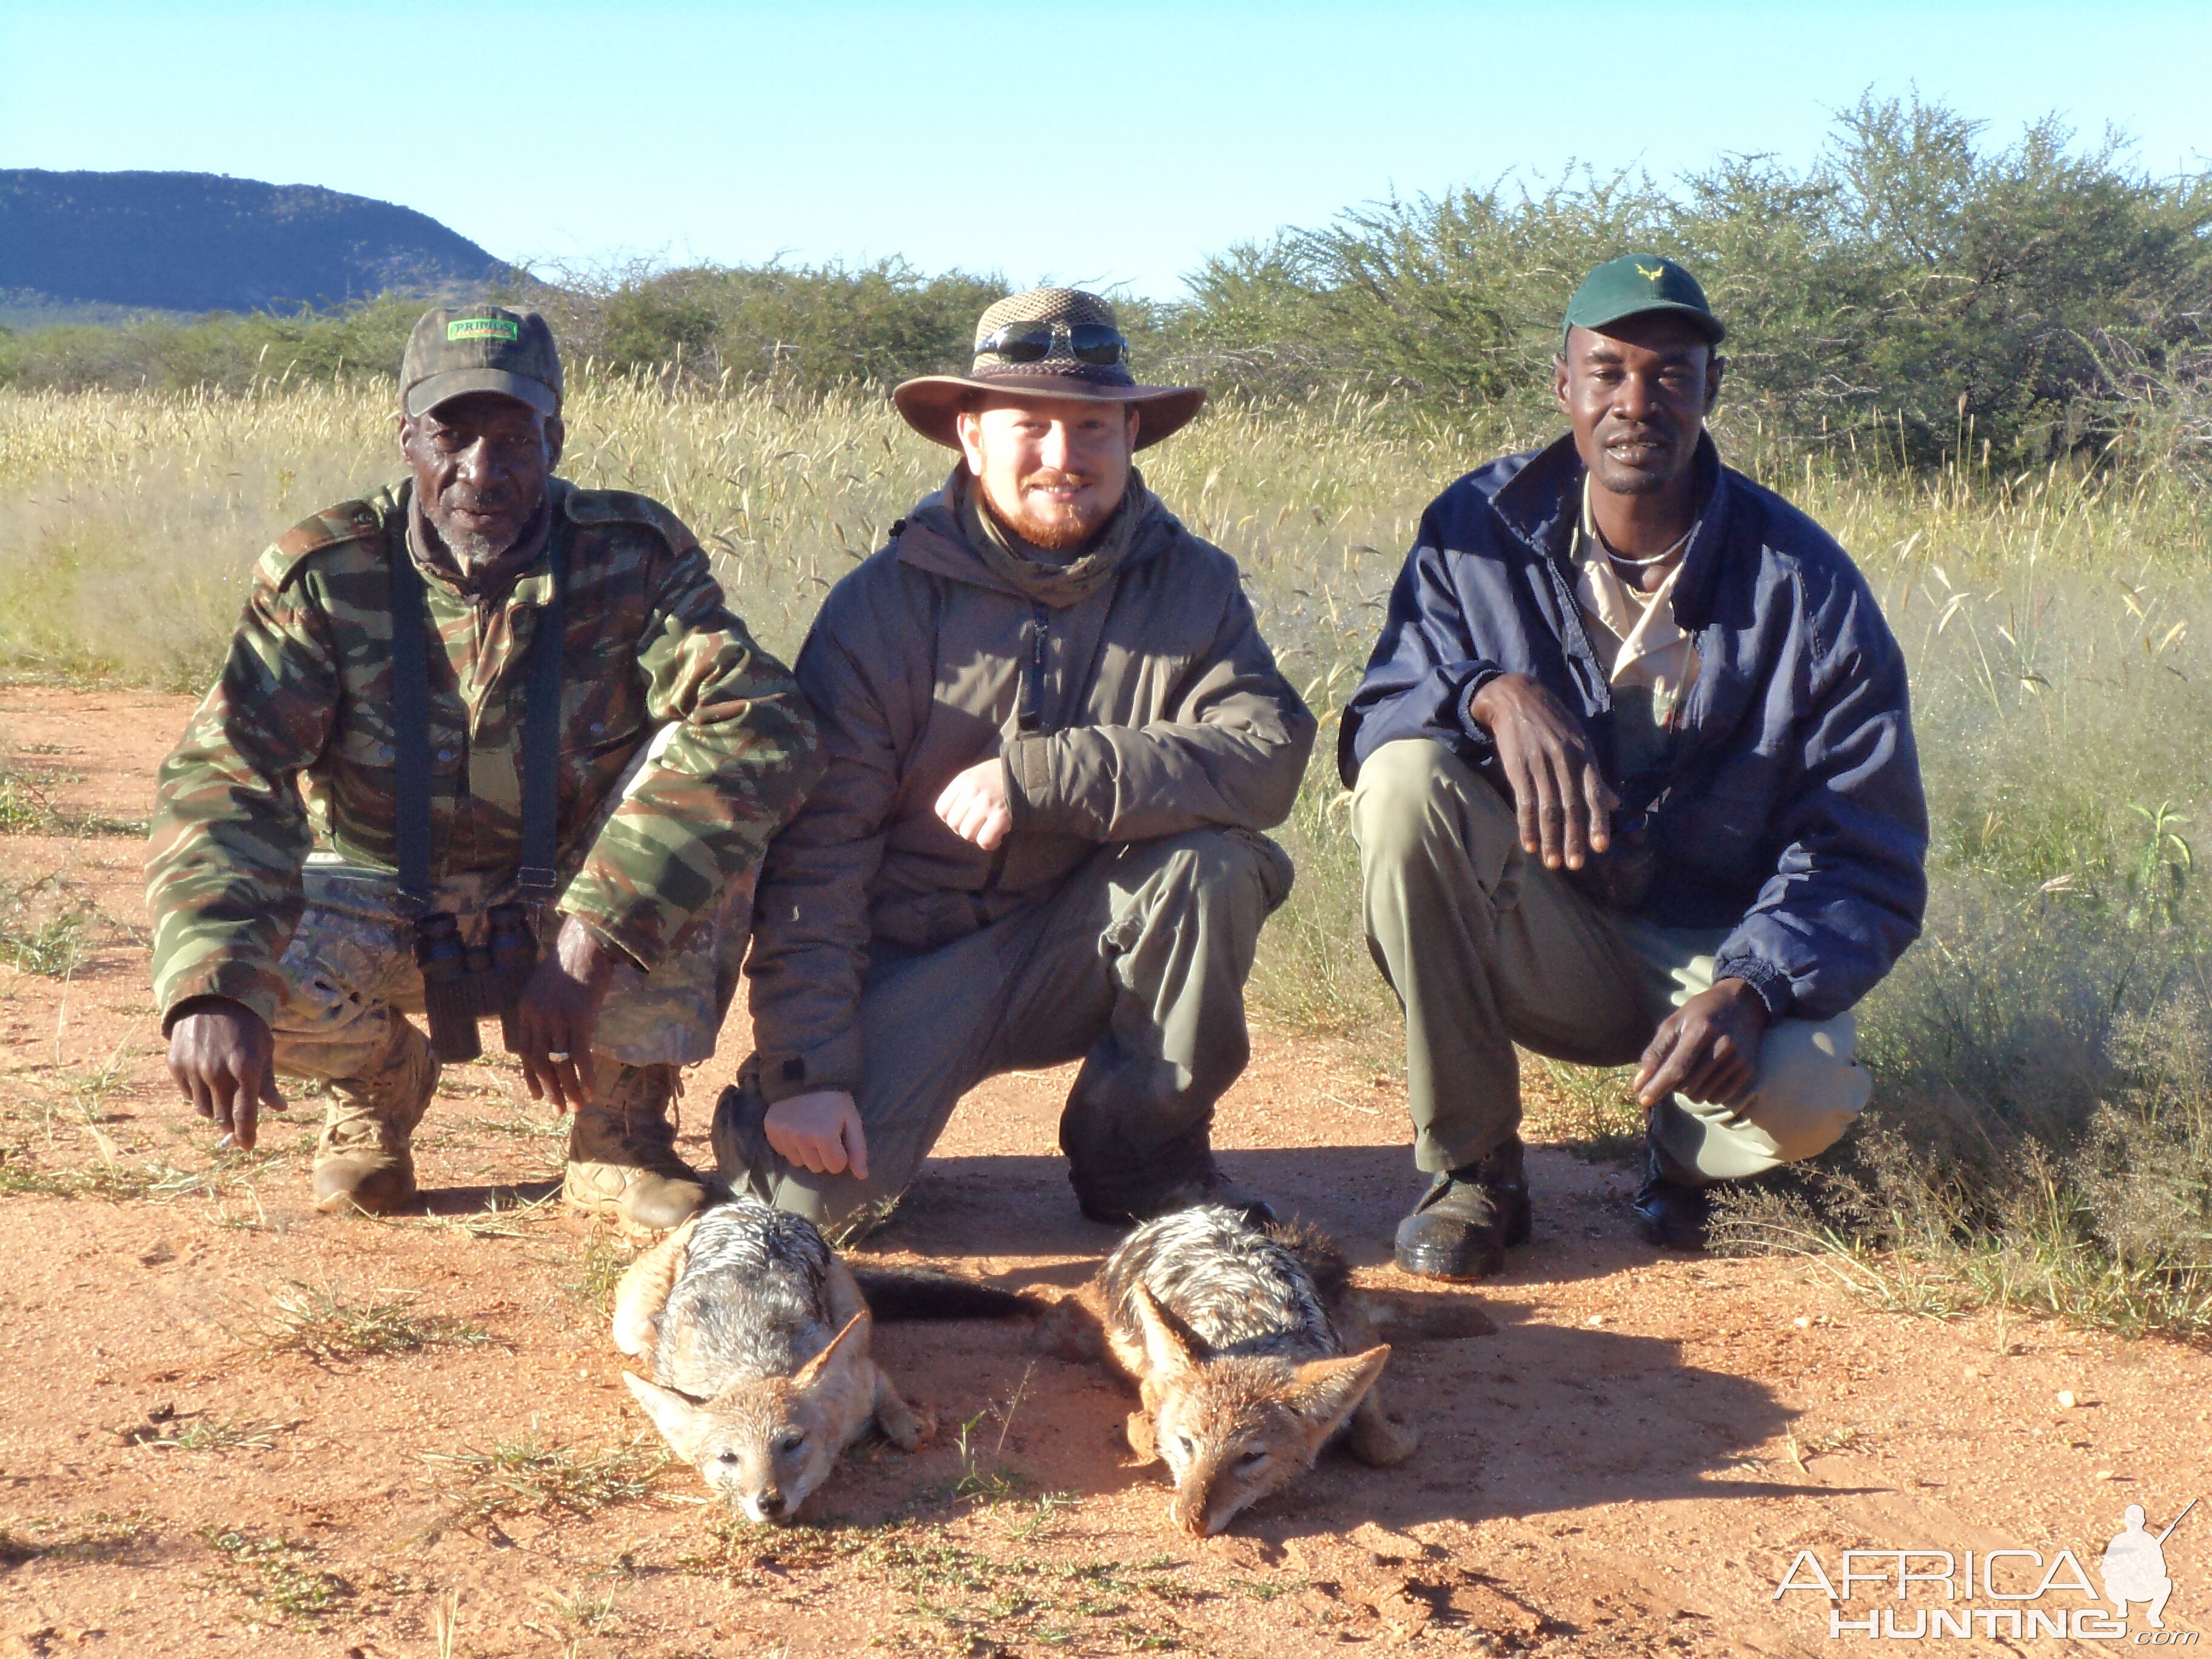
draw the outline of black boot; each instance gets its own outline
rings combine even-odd
[[[1641,1237],[1655,1246],[1691,1251],[1705,1249],[1710,1208],[1709,1189],[1678,1180],[1657,1146],[1647,1138],[1646,1177],[1632,1201]]]
[[[1420,1276],[1451,1279],[1474,1279],[1492,1276],[1501,1268],[1506,1248],[1526,1242],[1531,1234],[1531,1212],[1522,1143],[1516,1135],[1481,1159],[1440,1175],[1395,1232],[1395,1258],[1401,1270]]]

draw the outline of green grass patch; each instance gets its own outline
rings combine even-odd
[[[563,1287],[568,1297],[602,1317],[611,1317],[614,1293],[622,1276],[635,1258],[611,1227],[595,1224],[586,1234],[573,1261],[575,1277]]]
[[[349,1580],[318,1565],[319,1552],[313,1543],[273,1535],[256,1537],[235,1529],[208,1527],[198,1535],[222,1560],[224,1569],[217,1577],[252,1604],[265,1620],[319,1629],[331,1616],[352,1612],[358,1589]]]
[[[118,1514],[98,1510],[74,1518],[38,1517],[9,1521],[0,1526],[0,1565],[17,1565],[34,1561],[109,1563],[127,1559],[155,1534],[156,1518],[141,1512]]]
[[[534,1425],[516,1441],[497,1443],[487,1449],[421,1455],[432,1469],[431,1482],[446,1506],[443,1525],[465,1528],[516,1516],[562,1513],[580,1516],[648,1496],[673,1462],[657,1444],[642,1437],[611,1449],[580,1450],[542,1439]]]
[[[69,807],[56,800],[46,785],[9,757],[0,756],[0,836],[15,835],[48,836],[144,836],[149,829],[146,820],[124,820]]]
[[[142,1424],[109,1429],[122,1443],[150,1449],[207,1453],[241,1449],[272,1449],[277,1435],[297,1425],[291,1422],[249,1423],[228,1421],[201,1413],[178,1413],[169,1407],[156,1407]]]
[[[322,1363],[342,1363],[440,1348],[482,1346],[493,1340],[481,1327],[460,1319],[418,1314],[413,1296],[393,1296],[350,1302],[336,1284],[316,1286],[293,1280],[270,1291],[271,1314],[257,1345],[264,1353],[295,1352]]]
[[[100,919],[97,908],[88,902],[70,897],[72,884],[58,872],[16,881],[0,879],[0,960],[25,972],[53,978],[67,977],[90,957]]]

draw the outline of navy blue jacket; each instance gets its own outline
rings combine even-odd
[[[1542,451],[1501,459],[1456,481],[1427,508],[1364,679],[1342,719],[1339,767],[1348,787],[1364,757],[1390,741],[1421,736],[1443,744],[1506,793],[1488,735],[1467,714],[1472,694],[1503,672],[1529,674],[1583,718],[1599,762],[1632,811],[1656,802],[1649,826],[1657,872],[1637,914],[1660,926],[1733,929],[1717,956],[1716,977],[1743,978],[1778,1017],[1825,1019],[1851,1007],[1885,975],[1921,930],[1928,826],[1901,653],[1862,575],[1832,538],[1778,496],[1721,464],[1709,438],[1701,438],[1698,463],[1707,504],[1674,589],[1674,617],[1692,639],[1702,666],[1680,712],[1681,732],[1665,775],[1619,775],[1609,680],[1583,629],[1570,562],[1584,470],[1569,436]]]

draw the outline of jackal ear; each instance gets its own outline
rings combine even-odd
[[[867,1355],[872,1318],[866,1307],[853,1316],[826,1347],[802,1367],[793,1378],[793,1387],[803,1391],[817,1385],[829,1376],[845,1372]]]
[[[687,1396],[626,1371],[623,1379],[678,1457],[691,1462],[708,1429],[708,1414]]]
[[[1142,1283],[1133,1285],[1131,1295],[1144,1334],[1148,1364],[1155,1372],[1173,1373],[1193,1369],[1194,1362],[1188,1344],[1151,1292]]]
[[[1378,1379],[1391,1351],[1385,1344],[1358,1354],[1331,1359],[1309,1361],[1299,1367],[1292,1380],[1288,1404],[1313,1433],[1316,1445],[1342,1425]]]

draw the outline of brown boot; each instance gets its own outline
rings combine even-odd
[[[412,1201],[416,1193],[410,1139],[435,1091],[440,1068],[427,1040],[405,1019],[395,1018],[393,1040],[386,1058],[370,1078],[334,1079],[312,1171],[315,1207],[325,1213],[386,1213]]]
[[[610,1218],[632,1231],[662,1231],[679,1225],[704,1204],[707,1192],[700,1176],[677,1156],[671,1109],[677,1091],[674,1065],[631,1066],[596,1055],[600,1084],[593,1099],[576,1112],[571,1131],[563,1195],[572,1210]]]

